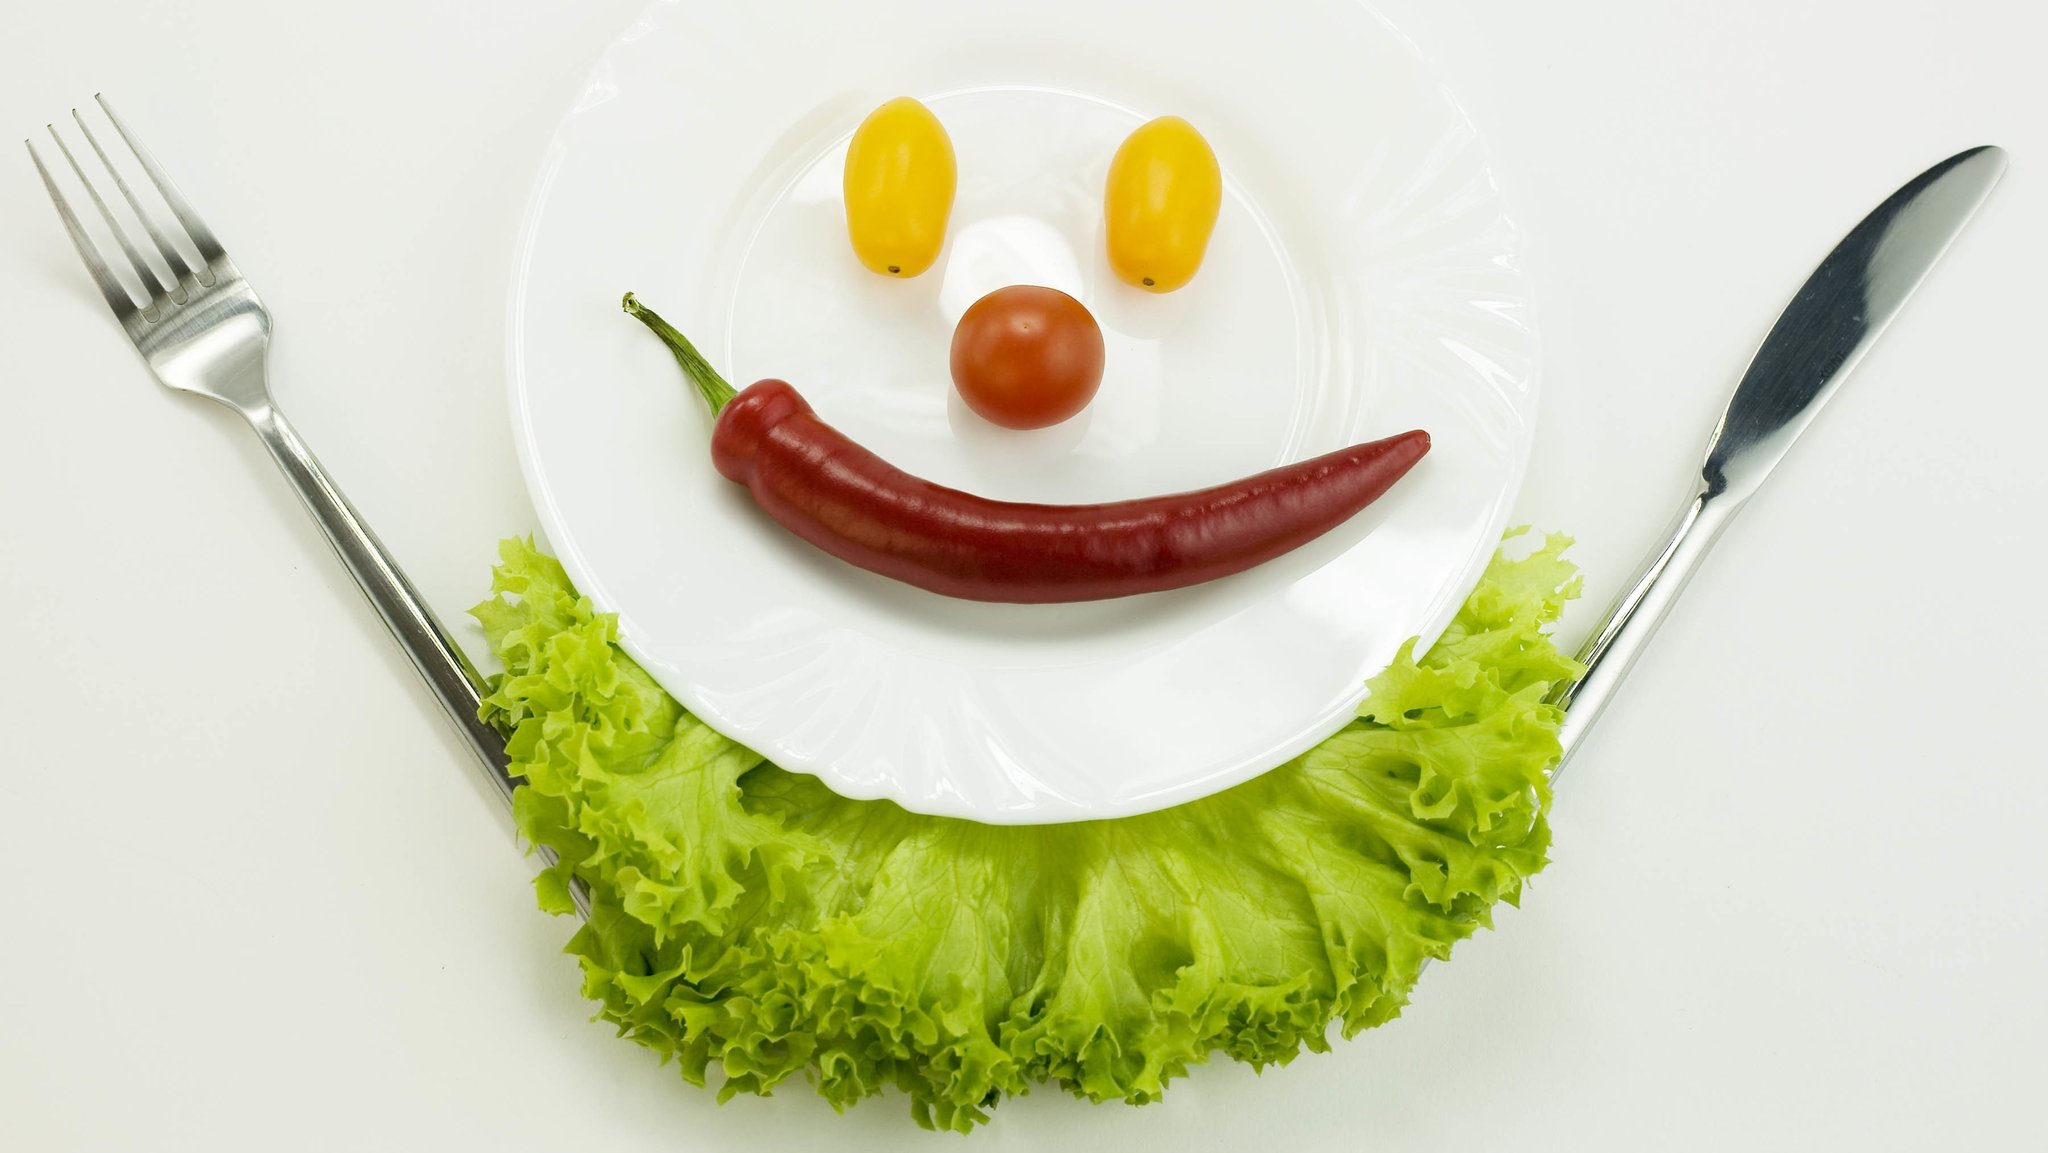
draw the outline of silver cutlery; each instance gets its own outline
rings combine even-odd
[[[117,321],[163,386],[212,399],[238,413],[261,439],[342,560],[471,748],[481,769],[508,802],[521,779],[510,774],[501,735],[477,718],[484,684],[396,564],[281,413],[267,389],[268,312],[221,245],[103,98],[96,97],[112,129],[161,199],[161,212],[145,206],[82,116],[72,115],[98,166],[92,176],[53,125],[50,135],[120,251],[112,258],[82,223],[32,141],[28,149],[63,223]],[[1711,439],[1696,483],[1669,534],[1597,627],[1579,656],[1588,672],[1551,695],[1565,714],[1561,772],[1715,541],[1898,312],[1988,195],[2006,168],[2006,153],[1989,146],[1958,153],[1908,182],[1853,229],[1807,280],[1762,342]],[[147,235],[139,242],[111,210],[104,190],[111,185]],[[572,888],[580,912],[589,916],[588,893],[579,884]]]
[[[503,738],[478,717],[484,683],[388,552],[319,463],[270,395],[266,369],[271,323],[267,309],[212,232],[106,101],[96,96],[107,122],[161,199],[161,212],[145,205],[85,118],[73,109],[77,131],[98,163],[92,175],[53,124],[48,129],[57,149],[90,200],[119,252],[112,256],[90,235],[32,141],[27,148],[64,225],[116,320],[162,385],[221,403],[243,418],[262,441],[351,574],[463,736],[491,784],[509,801],[521,780],[509,774]],[[127,204],[146,235],[136,239],[108,204],[108,185]],[[587,895],[578,888],[573,893],[587,916]],[[552,864],[554,854],[542,845],[539,853]]]
[[[1579,654],[1588,671],[1578,680],[1553,691],[1552,702],[1566,709],[1557,776],[1608,703],[1710,548],[1897,314],[1981,205],[2007,168],[2007,154],[2000,148],[1984,145],[1947,158],[1908,182],[1858,224],[1817,267],[1769,331],[1745,372],[1712,436],[1699,474],[1665,541],[1652,551]]]

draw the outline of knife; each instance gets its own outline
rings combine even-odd
[[[2007,168],[2007,153],[1994,146],[1981,146],[1954,155],[1913,178],[1858,224],[1819,265],[1786,307],[1754,355],[1711,438],[1694,487],[1663,543],[1651,552],[1578,655],[1586,673],[1554,690],[1549,701],[1565,710],[1554,780],[1602,712],[1713,544],[1889,324],[1981,205]]]

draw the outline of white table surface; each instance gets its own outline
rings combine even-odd
[[[1556,811],[1556,859],[1517,912],[1427,975],[1402,1021],[1263,1076],[1220,1062],[1146,1109],[1083,1106],[1051,1091],[1006,1105],[976,1147],[1176,1149],[2012,1148],[2039,1142],[2048,942],[2041,514],[2048,403],[2036,342],[2048,304],[2048,74],[2038,56],[2048,20],[2013,0],[1648,4],[1397,1],[1386,9],[1440,63],[1489,140],[1530,237],[1546,344],[1544,417],[1519,518],[1579,535],[1591,602],[1604,602],[1663,523],[1736,371],[1795,285],[1856,218],[1924,164],[1980,141],[2010,147],[2015,168],[1980,219],[1722,545],[1567,778]],[[466,1148],[576,1150],[922,1147],[899,1098],[836,1116],[804,1089],[721,1107],[594,1022],[562,945],[571,925],[536,913],[508,826],[443,720],[251,437],[225,412],[157,392],[95,298],[20,152],[0,176],[0,572],[0,782],[10,896],[0,917],[0,1145],[10,1149]],[[280,319],[273,374],[281,401],[444,618],[481,598],[496,538],[533,527],[506,432],[502,321],[513,238],[539,153],[588,66],[642,0],[280,3],[239,0],[12,2],[0,22],[0,127],[26,133],[104,88],[208,216]]]

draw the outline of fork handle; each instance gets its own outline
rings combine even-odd
[[[243,412],[334,549],[471,749],[483,774],[508,802],[523,779],[511,774],[504,741],[498,731],[480,719],[479,712],[485,686],[479,673],[449,636],[397,563],[318,461],[292,425],[273,404]],[[587,895],[579,884],[571,887],[580,912],[588,916]],[[536,851],[551,866],[557,856],[544,845]]]
[[[343,494],[286,417],[273,406],[248,414],[253,427],[354,579],[463,735],[494,786],[509,798],[516,783],[507,773],[509,763],[500,734],[478,718],[484,687],[481,675],[458,649],[393,558]]]

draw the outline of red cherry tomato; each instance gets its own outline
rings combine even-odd
[[[1058,289],[1018,284],[997,290],[976,301],[961,318],[950,348],[951,375],[963,400],[980,416],[1006,428],[1035,429],[1058,423],[1078,413],[1096,394],[1103,372],[1105,348],[1099,325],[1081,303]]]

